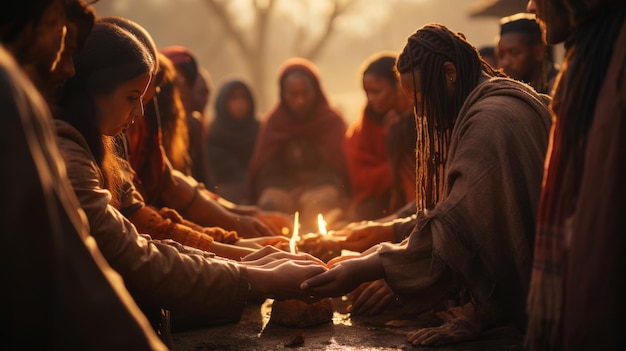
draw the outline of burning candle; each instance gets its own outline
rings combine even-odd
[[[319,212],[317,217],[318,225],[318,230],[320,234],[326,235],[327,233],[326,224],[327,224],[324,220],[323,215],[320,213]]]
[[[299,229],[299,213],[297,210],[294,214],[294,223],[292,232],[292,236],[290,240],[289,246],[290,248],[290,252],[294,254],[297,253],[297,249],[296,244],[299,239],[299,233],[298,235]]]

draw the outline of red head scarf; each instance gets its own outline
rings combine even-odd
[[[342,145],[346,128],[346,124],[340,113],[330,106],[321,87],[318,72],[314,64],[307,60],[300,58],[293,58],[286,61],[279,70],[279,81],[281,93],[281,100],[262,121],[256,146],[251,162],[250,170],[253,183],[260,168],[288,141],[296,136],[302,136],[311,138],[324,161],[347,182],[348,177],[346,160]],[[282,95],[283,83],[288,74],[295,71],[300,71],[310,78],[314,88],[316,97],[312,111],[307,118],[297,118],[293,116],[283,100]]]

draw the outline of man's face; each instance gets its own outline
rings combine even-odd
[[[531,46],[523,33],[513,32],[502,34],[498,43],[497,53],[499,64],[506,74],[517,80],[528,82],[532,80],[536,69],[541,69],[542,57],[540,56],[543,52],[543,45]]]
[[[527,4],[527,11],[536,15],[536,20],[540,26],[544,34],[546,43],[552,45],[560,43],[565,41],[571,30],[568,11],[562,0],[529,0]]]

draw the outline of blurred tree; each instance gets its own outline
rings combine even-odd
[[[439,22],[463,33],[476,45],[492,44],[494,36],[499,30],[497,18],[482,16],[471,18],[466,10],[474,0],[176,0],[101,0],[94,4],[99,16],[121,16],[129,18],[144,26],[152,35],[158,47],[180,45],[190,48],[197,56],[201,64],[208,69],[216,86],[233,77],[243,77],[249,81],[258,100],[258,110],[262,114],[278,100],[276,79],[277,68],[286,58],[298,55],[314,61],[318,66],[331,103],[341,110],[349,122],[360,115],[364,97],[358,70],[363,61],[379,50],[401,50],[408,35],[427,22]],[[212,113],[212,106],[206,109],[210,119]]]
[[[205,0],[205,2],[226,31],[233,39],[241,53],[250,73],[249,77],[253,86],[260,87],[266,86],[265,82],[267,69],[266,65],[268,54],[272,49],[267,43],[270,35],[275,32],[270,30],[272,15],[276,10],[277,0],[250,0],[248,12],[252,14],[252,20],[249,26],[242,26],[239,19],[239,13],[243,10],[236,7],[237,3],[229,0]],[[314,61],[323,49],[332,35],[337,21],[341,16],[347,13],[356,0],[328,0],[326,4],[327,10],[321,12],[322,17],[314,21],[321,24],[321,33],[314,33],[315,26],[311,26],[308,21],[292,22],[295,27],[292,45],[293,49],[293,56],[299,56]],[[298,1],[290,0],[293,6],[300,7],[291,13],[312,14],[311,6],[319,6],[324,2],[314,2],[303,0]],[[263,89],[258,92],[261,101],[268,101],[267,90]]]

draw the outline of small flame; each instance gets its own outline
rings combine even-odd
[[[296,244],[299,239],[299,233],[298,235],[299,229],[299,213],[297,210],[294,214],[294,222],[293,227],[292,236],[289,243],[290,251],[293,254],[297,253],[297,251]]]
[[[317,217],[318,223],[318,230],[320,234],[326,235],[327,233],[326,224],[327,224],[324,220],[323,216],[320,212]]]

